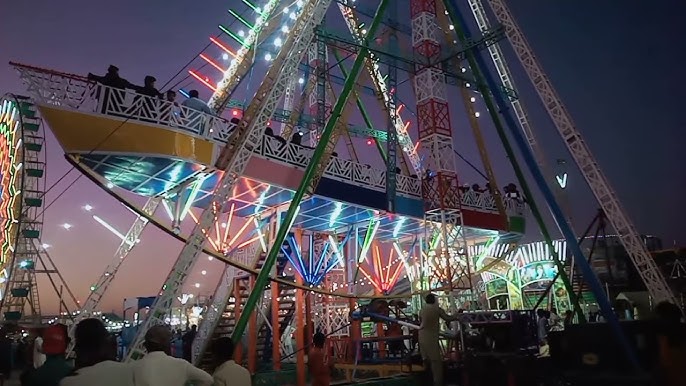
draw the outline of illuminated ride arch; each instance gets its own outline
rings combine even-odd
[[[43,197],[44,193],[45,156],[43,151],[44,137],[43,127],[37,109],[28,98],[7,93],[0,101],[0,242],[2,246],[0,257],[0,293],[2,316],[7,322],[40,323],[40,305],[36,280],[34,272],[40,259],[39,254],[43,247],[40,241],[42,226]]]
[[[507,299],[507,308],[512,309],[532,308],[558,274],[558,268],[552,259],[552,255],[549,247],[545,242],[534,242],[519,245],[508,251],[505,244],[493,245],[483,244],[474,248],[477,255],[475,265],[479,271],[484,289],[483,293],[492,308],[503,307],[503,299]],[[552,285],[552,289],[550,293],[552,304],[561,312],[572,309],[569,296],[565,287],[558,278]],[[553,244],[555,251],[564,265],[567,261],[566,241],[554,240]]]

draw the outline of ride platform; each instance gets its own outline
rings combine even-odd
[[[233,123],[221,117],[211,116],[168,102],[146,97],[129,90],[116,89],[92,82],[81,76],[15,64],[42,114],[66,154],[73,157],[81,167],[105,178],[112,185],[142,196],[171,195],[193,184],[192,207],[208,206],[220,172],[214,168],[214,162],[235,127]],[[380,239],[396,239],[423,233],[424,204],[421,195],[421,180],[415,176],[397,175],[396,213],[387,215],[386,171],[338,157],[333,157],[313,195],[303,201],[294,226],[313,231],[332,231],[381,217],[381,222],[376,236]],[[236,187],[230,204],[238,216],[247,217],[289,203],[312,156],[313,149],[290,142],[276,136],[264,134]],[[462,194],[462,215],[468,237],[491,236],[495,234],[521,235],[524,231],[523,202],[505,198],[508,219],[498,212],[493,197],[487,192],[478,192],[470,189]]]

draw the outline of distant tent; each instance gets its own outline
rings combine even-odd
[[[126,298],[124,302],[124,311],[132,309],[136,312],[143,308],[150,307],[152,306],[156,298],[155,295],[151,297],[142,297]]]

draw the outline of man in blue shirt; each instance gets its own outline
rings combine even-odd
[[[199,94],[197,90],[191,90],[189,93],[189,98],[182,103],[182,106],[208,115],[214,115],[214,113],[210,107],[203,101],[199,98]],[[188,126],[194,127],[200,135],[204,134],[207,117],[197,113],[188,112]]]

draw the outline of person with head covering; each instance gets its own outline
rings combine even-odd
[[[172,335],[171,331],[167,326],[161,325],[151,327],[146,333],[144,345],[148,353],[141,359],[134,363],[134,378],[136,386],[183,386],[190,382],[195,386],[212,385],[213,379],[211,375],[193,365],[187,361],[177,358],[171,356],[171,347]]]
[[[75,370],[60,381],[59,386],[134,386],[133,371],[132,367],[126,364],[117,362],[112,360],[111,338],[102,321],[94,318],[83,319],[77,326],[74,334],[75,340],[74,351],[76,355],[75,364]]]
[[[66,325],[57,324],[49,327],[44,330],[43,335],[42,352],[47,356],[44,364],[34,371],[28,374],[25,383],[26,386],[58,386],[61,380],[73,371],[72,366],[69,365],[65,357],[65,352],[68,344],[67,329]]]
[[[222,337],[212,342],[212,347],[215,358],[220,364],[213,373],[214,386],[252,386],[251,373],[245,368],[235,362],[233,358],[235,347],[230,337]]]
[[[430,293],[425,298],[425,304],[420,311],[419,315],[421,322],[419,332],[419,341],[420,351],[425,367],[431,369],[434,385],[439,386],[443,386],[443,360],[439,343],[440,325],[440,320],[442,319],[448,322],[459,319],[455,316],[449,315],[439,306],[435,295]]]

